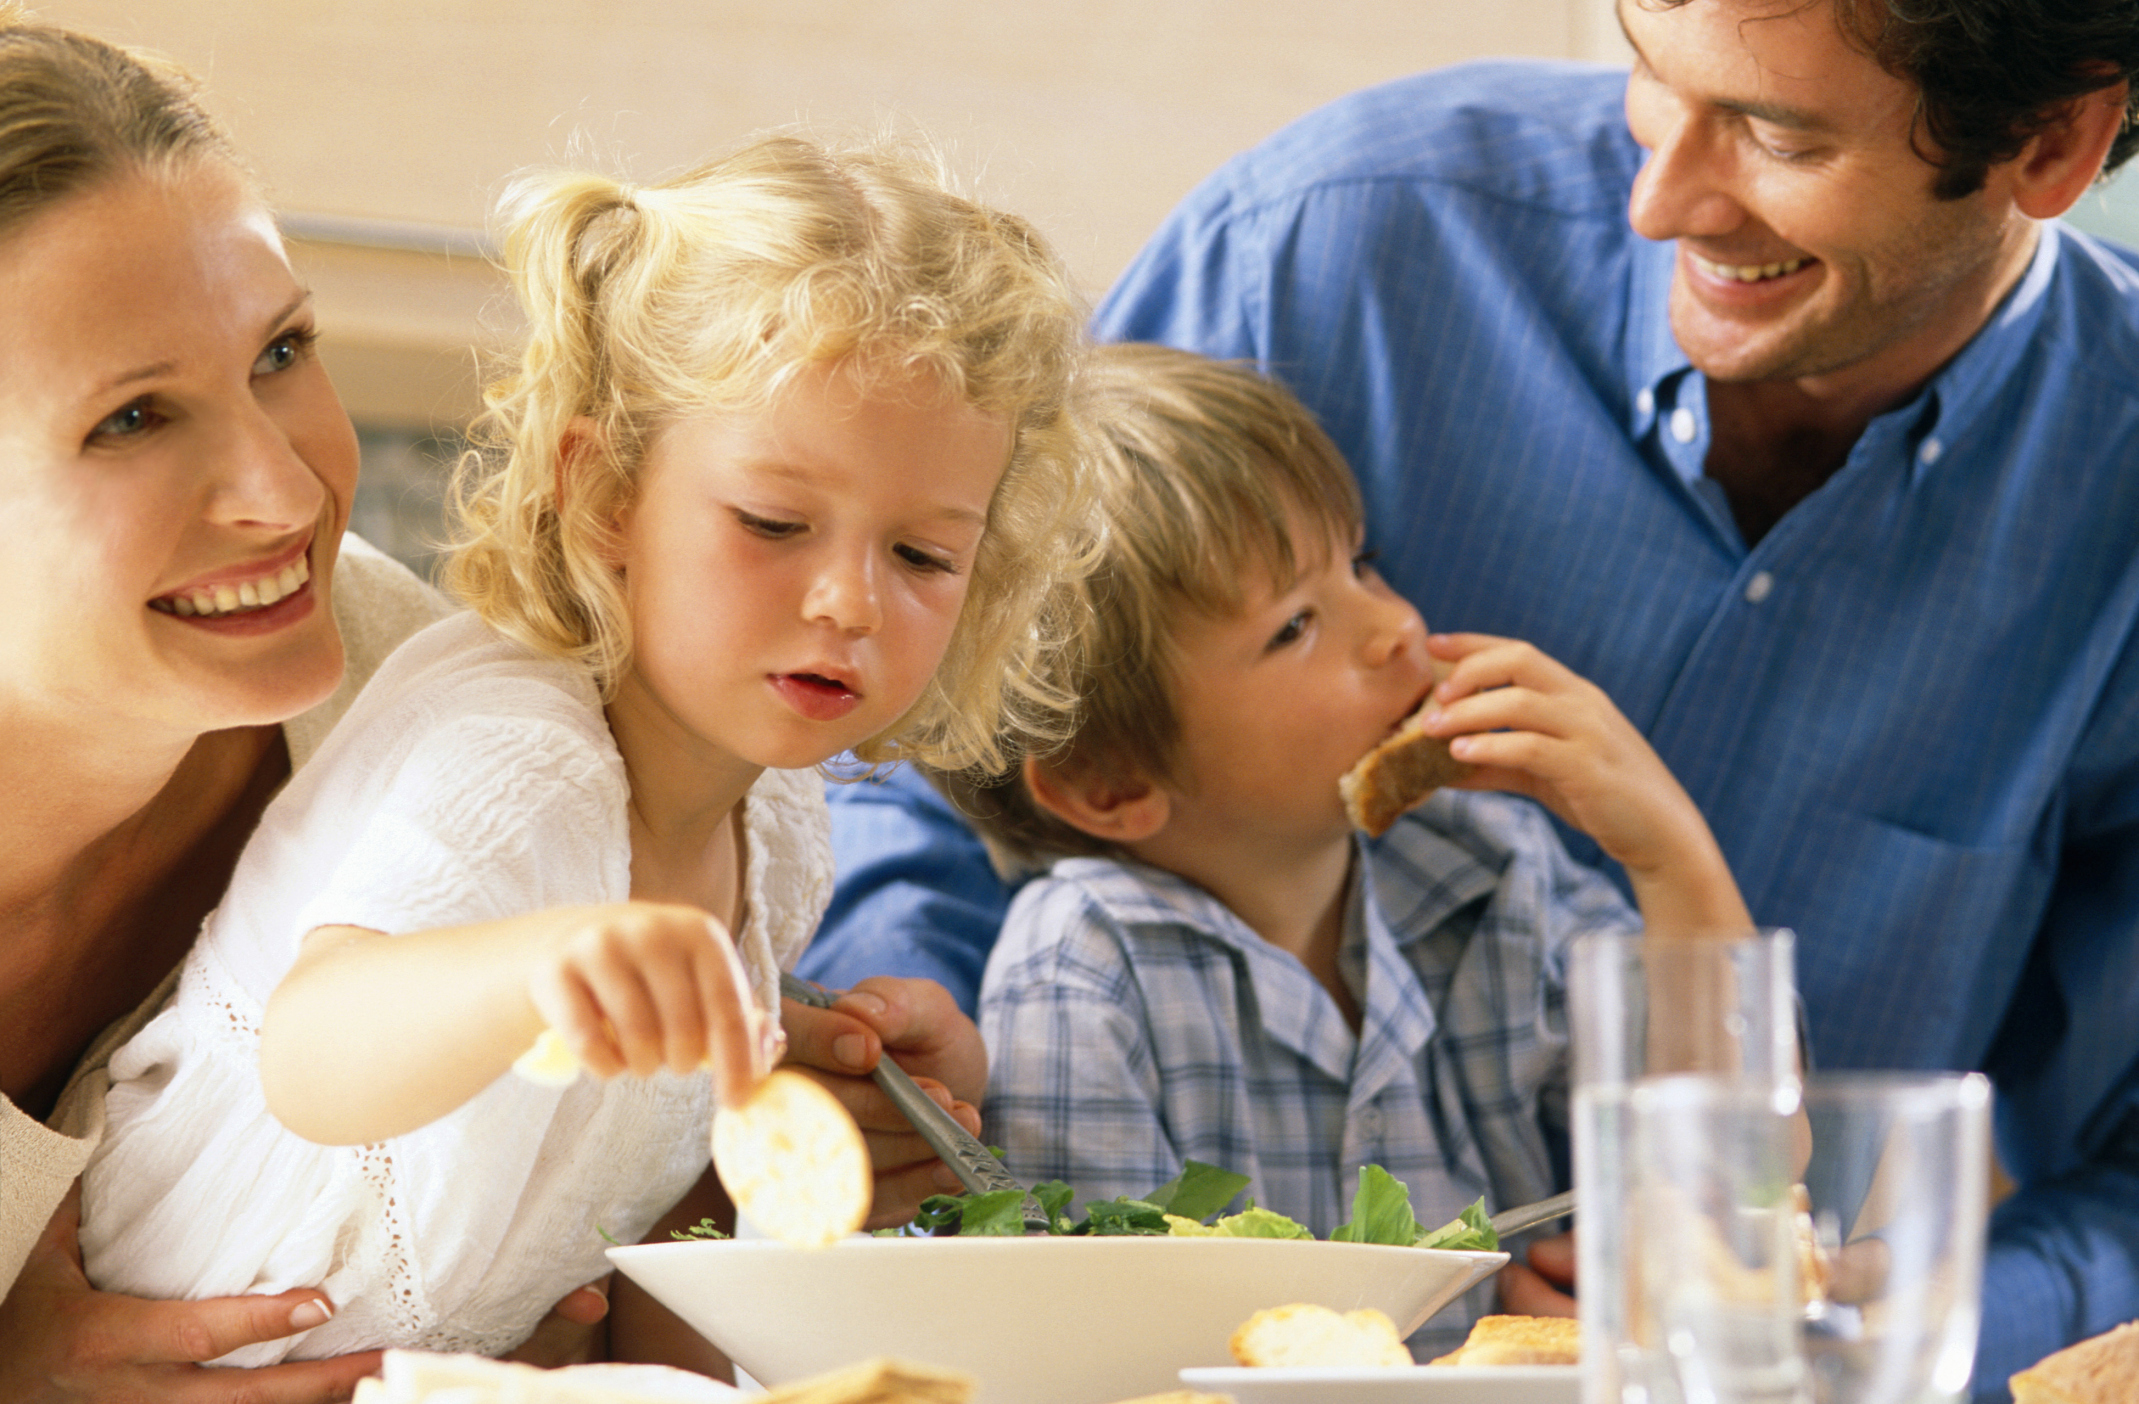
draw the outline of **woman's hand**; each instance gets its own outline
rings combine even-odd
[[[321,1324],[324,1294],[306,1288],[278,1294],[184,1302],[152,1301],[96,1291],[85,1278],[77,1239],[80,1197],[77,1185],[52,1218],[0,1309],[0,1398],[19,1404],[152,1399],[183,1404],[318,1404],[349,1399],[358,1379],[376,1372],[380,1356],[373,1353],[249,1370],[203,1369],[200,1364],[246,1345],[275,1340]]]
[[[875,1198],[868,1226],[887,1227],[907,1222],[927,1195],[958,1192],[959,1182],[867,1075],[885,1051],[976,1137],[981,1131],[976,1103],[985,1092],[988,1062],[978,1029],[941,985],[929,980],[871,976],[840,997],[832,1009],[821,1010],[789,1000],[783,1002],[788,1064],[817,1079],[844,1103],[862,1130],[876,1170]]]
[[[503,1358],[546,1368],[608,1360],[605,1324],[610,1308],[609,1293],[611,1278],[606,1276],[571,1292],[558,1302],[526,1341]]]

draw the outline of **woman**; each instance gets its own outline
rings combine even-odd
[[[0,1398],[330,1399],[344,1396],[375,1362],[360,1356],[236,1375],[190,1364],[317,1324],[319,1292],[192,1303],[146,1302],[94,1292],[80,1276],[70,1187],[101,1129],[101,1058],[158,1000],[267,800],[305,759],[384,655],[445,605],[407,572],[343,534],[358,466],[354,433],[317,359],[310,298],[291,272],[270,216],[228,142],[179,73],[84,36],[32,23],[18,5],[0,3],[0,576],[12,604],[0,629],[0,709],[12,741],[0,756],[0,913],[0,1188]],[[935,992],[891,982],[827,1015],[788,1020],[793,1059],[827,1071],[869,1128],[900,1124],[855,1078],[887,1043],[969,1093],[983,1081],[977,1037]],[[944,1175],[909,1136],[875,1133],[881,1216],[897,1215]],[[561,1305],[537,1355],[584,1350],[569,1328],[601,1317],[601,1298],[581,1292]]]

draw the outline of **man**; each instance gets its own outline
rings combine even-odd
[[[2050,223],[2139,140],[2126,126],[2139,16],[2092,0],[1945,0],[1893,19],[1880,1],[1621,0],[1633,75],[1556,65],[1483,65],[1402,81],[1335,103],[1228,165],[1177,210],[1101,309],[1100,332],[1261,361],[1313,406],[1361,474],[1378,565],[1438,626],[1526,637],[1599,684],[1644,730],[1708,815],[1760,921],[1794,927],[1813,1054],[1823,1066],[1982,1067],[1997,1080],[2000,1155],[2020,1187],[1994,1214],[1977,1389],[1998,1400],[2007,1374],[2059,1345],[2139,1314],[2139,259]],[[972,933],[991,912],[972,851],[897,836],[923,802],[901,782],[839,797],[840,917],[854,928],[890,920],[928,889],[921,921]],[[1510,1280],[1509,1299],[1535,1304],[1544,1282]],[[862,943],[835,929],[818,961]]]

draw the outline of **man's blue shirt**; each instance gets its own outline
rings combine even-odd
[[[1648,736],[1711,821],[1758,921],[1794,928],[1813,1050],[1826,1066],[1985,1068],[1999,1085],[1999,1151],[2023,1189],[1995,1213],[1978,1389],[1998,1399],[2006,1375],[2057,1345],[2139,1315],[2139,623],[2139,261],[2071,230],[2046,225],[2030,270],[1971,343],[1910,401],[1873,421],[1840,470],[1749,549],[1702,467],[1709,443],[1704,380],[1674,344],[1665,308],[1674,248],[1635,236],[1625,210],[1641,154],[1624,129],[1622,71],[1502,62],[1421,75],[1340,100],[1230,163],[1182,203],[1105,302],[1098,332],[1254,360],[1291,385],[1321,418],[1360,476],[1378,567],[1438,627],[1525,637],[1601,686]],[[914,784],[855,789],[834,800],[841,914],[868,925],[937,882],[980,940],[1002,907],[977,851],[886,829],[882,811],[926,803]],[[868,870],[899,854],[916,889],[868,889]],[[809,961],[853,977],[835,927]],[[875,838],[856,840],[853,817],[877,810]]]

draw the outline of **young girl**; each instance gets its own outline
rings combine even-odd
[[[86,1180],[82,1243],[93,1281],[144,1296],[189,1297],[321,1284],[339,1312],[308,1335],[224,1357],[233,1364],[383,1345],[500,1353],[520,1341],[560,1294],[604,1272],[604,1236],[635,1240],[705,1172],[714,1092],[732,1102],[769,1060],[778,975],[811,934],[829,887],[820,763],[833,756],[997,764],[997,727],[1036,740],[1053,705],[1033,664],[1061,631],[1064,526],[1081,507],[1060,403],[1080,340],[1078,309],[1051,254],[1029,226],[962,199],[905,157],[772,138],[657,187],[569,175],[524,183],[509,201],[507,252],[532,329],[516,373],[488,394],[489,463],[463,471],[451,585],[474,609],[424,630],[389,660],[320,753],[269,809],[165,1010],[111,1061],[110,1130]],[[560,1091],[502,1074],[550,1026],[596,1074]],[[228,610],[213,593],[174,608]]]

